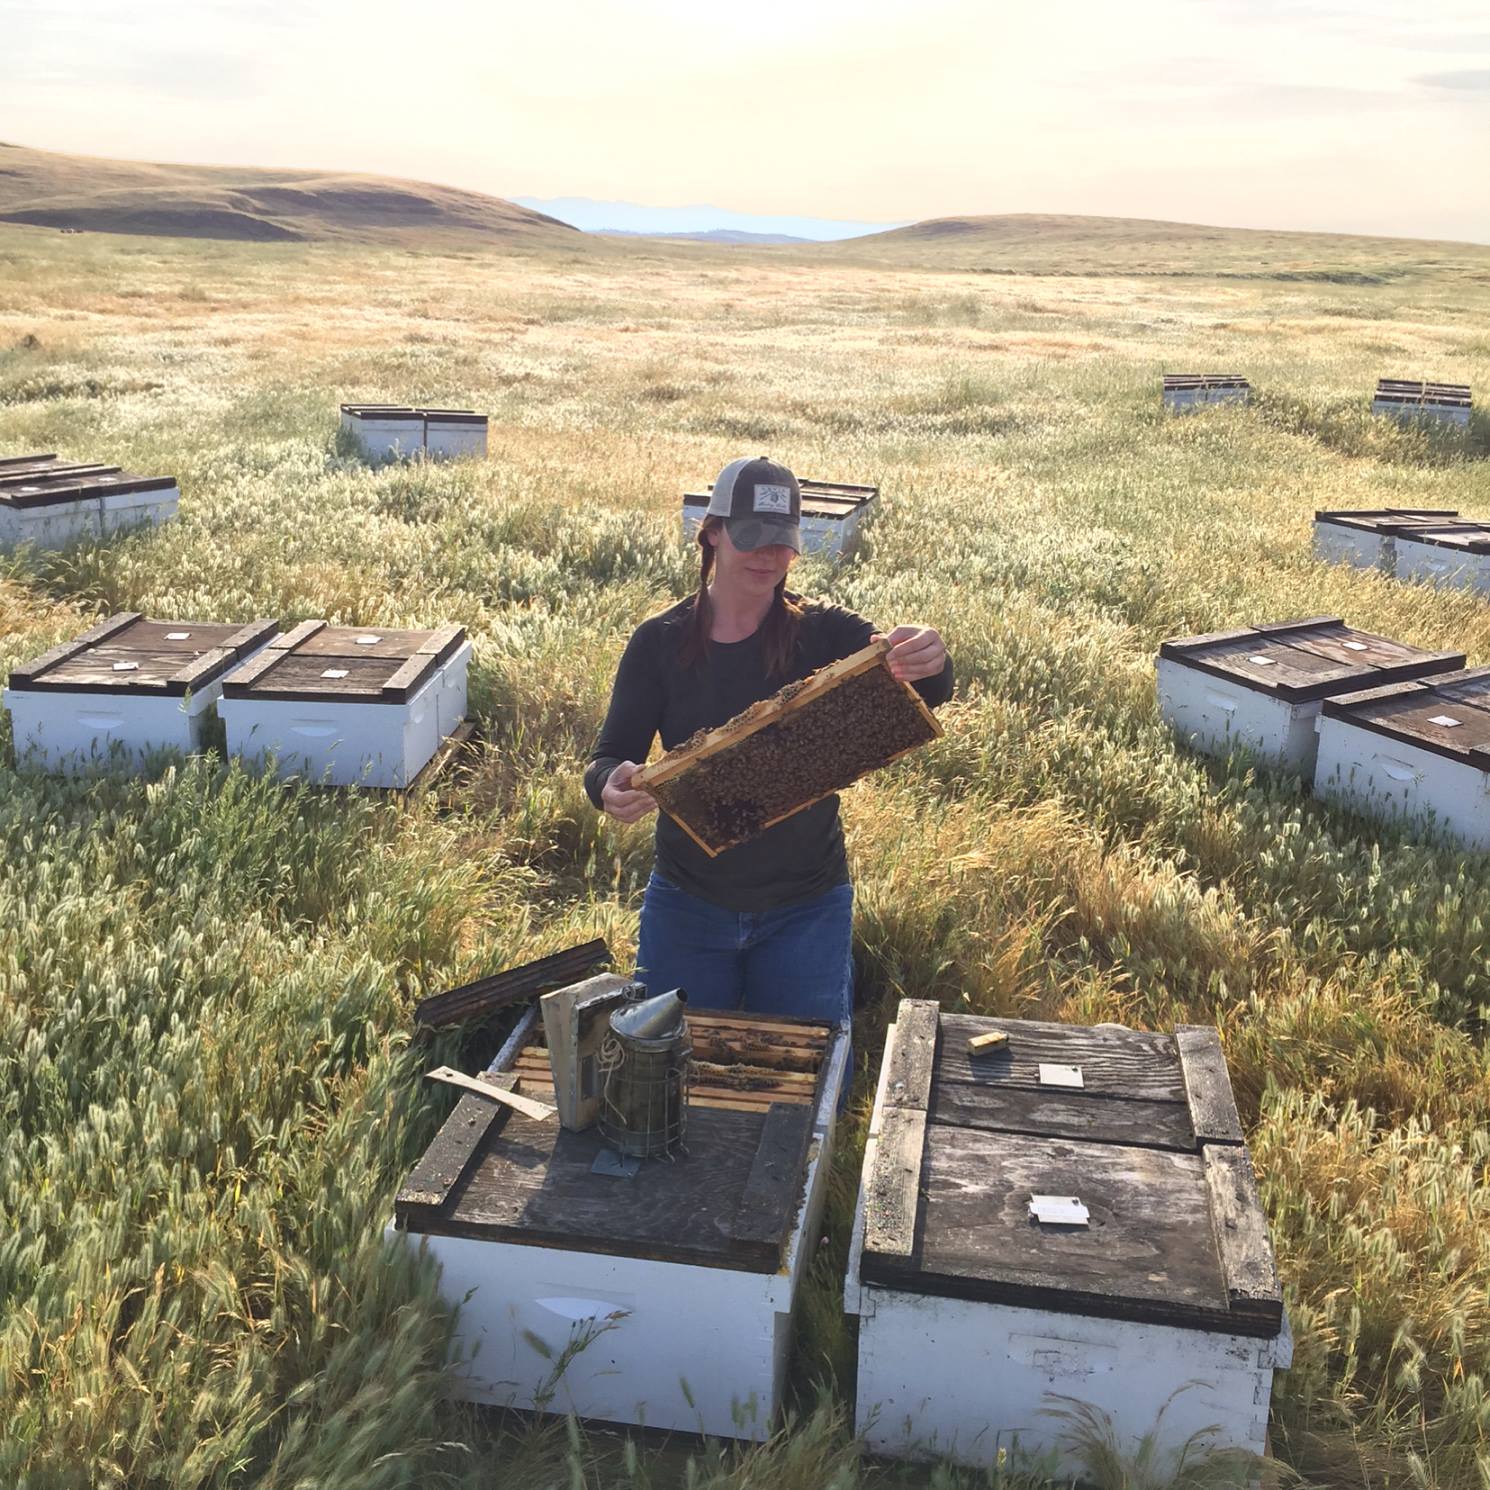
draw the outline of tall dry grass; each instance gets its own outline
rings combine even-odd
[[[1488,381],[1486,259],[1360,249],[1329,278],[1243,279],[1247,242],[1227,243],[1222,277],[1170,241],[1132,247],[1121,278],[1068,244],[1054,275],[948,273],[925,265],[660,248],[502,256],[110,240],[0,231],[0,453],[47,448],[180,476],[183,514],[167,531],[0,565],[0,670],[118,607],[171,616],[468,625],[477,645],[471,697],[488,742],[456,809],[318,796],[257,782],[215,759],[166,766],[148,782],[0,776],[0,1485],[63,1486],[826,1486],[1031,1484],[1034,1474],[862,1465],[845,1424],[854,1350],[839,1300],[875,1046],[896,998],[909,993],[975,1011],[1220,1026],[1261,1173],[1299,1350],[1275,1397],[1274,1447],[1320,1484],[1453,1490],[1490,1482],[1486,1381],[1487,880],[1485,862],[1317,804],[1298,781],[1178,751],[1154,714],[1151,656],[1164,635],[1315,612],[1490,661],[1490,613],[1481,601],[1315,564],[1307,546],[1315,507],[1426,504],[1490,513],[1490,429],[1448,436],[1371,421],[1363,401],[1382,372]],[[450,1325],[427,1268],[379,1241],[394,1189],[444,1113],[409,1045],[412,1001],[453,982],[598,932],[629,954],[649,839],[598,819],[577,781],[623,639],[638,619],[689,587],[693,567],[677,533],[681,488],[758,449],[807,474],[880,483],[884,509],[850,561],[803,563],[800,583],[887,623],[924,619],[946,632],[961,678],[944,741],[845,798],[857,885],[860,1070],[799,1323],[791,1426],[758,1449],[655,1443],[561,1423],[538,1428],[442,1403],[439,1367]],[[492,412],[490,458],[454,466],[367,469],[335,438],[340,397],[463,402]],[[1260,389],[1255,406],[1174,421],[1157,411],[1159,371],[1240,367]],[[1093,1477],[1113,1488],[1159,1473],[1088,1434]],[[442,1044],[441,1058],[475,1058],[491,1032],[469,1031]]]

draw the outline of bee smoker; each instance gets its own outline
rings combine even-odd
[[[686,1132],[691,1041],[684,1012],[686,993],[680,988],[614,1009],[609,1018],[609,1031],[598,1054],[602,1081],[598,1119],[601,1135],[623,1155],[639,1157],[668,1156],[682,1148]]]

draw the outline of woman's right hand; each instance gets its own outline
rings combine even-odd
[[[603,808],[609,815],[626,824],[635,823],[657,808],[657,802],[649,793],[631,788],[632,777],[640,768],[635,762],[623,761],[610,772],[601,794]]]

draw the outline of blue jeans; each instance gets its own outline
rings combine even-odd
[[[810,901],[757,913],[735,913],[688,894],[653,872],[646,889],[640,919],[637,975],[653,993],[683,987],[691,1007],[789,1015],[847,1024],[852,1008],[852,885],[842,883]]]

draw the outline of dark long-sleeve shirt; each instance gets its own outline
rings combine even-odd
[[[610,772],[623,761],[644,763],[659,733],[665,750],[674,748],[697,731],[719,726],[780,688],[869,645],[875,626],[848,609],[805,601],[793,664],[786,677],[768,678],[760,632],[735,643],[710,642],[705,663],[685,669],[678,658],[694,602],[691,597],[642,623],[631,637],[620,662],[606,718],[585,773],[585,789],[597,809]],[[849,878],[837,795],[814,804],[712,859],[667,814],[659,812],[656,833],[656,868],[660,874],[686,892],[730,910],[755,913],[812,899]],[[953,676],[950,658],[940,674],[913,684],[931,707],[946,702],[953,693]]]

